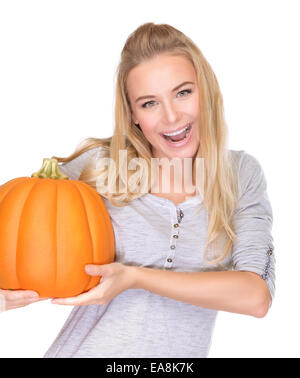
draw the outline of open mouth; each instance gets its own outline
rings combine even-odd
[[[168,135],[162,134],[162,135],[167,141],[175,144],[176,143],[181,142],[186,139],[189,135],[191,130],[192,125],[190,124],[184,128],[181,132],[173,135]]]

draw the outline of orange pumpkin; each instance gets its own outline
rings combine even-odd
[[[43,159],[43,165],[41,169],[30,177],[15,178],[0,186],[0,289],[25,289],[37,291],[41,297],[65,297],[74,296],[88,290],[98,284],[101,277],[93,277],[86,274],[83,267],[87,264],[106,264],[114,261],[114,234],[109,214],[101,197],[92,187],[80,181],[70,179],[65,175],[61,173],[56,159]]]

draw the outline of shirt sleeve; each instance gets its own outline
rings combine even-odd
[[[66,162],[59,165],[59,169],[60,169],[62,173],[66,174],[69,178],[70,179],[74,180],[78,180],[81,174],[81,173],[86,165],[90,160],[90,159],[99,157],[101,153],[101,148],[96,147],[83,153],[74,159],[69,162]]]
[[[257,273],[260,277],[266,281],[271,295],[271,305],[273,301],[275,292],[275,264],[274,247],[272,234],[273,212],[267,192],[267,182],[262,168],[258,160],[251,155],[242,151],[242,153],[238,168],[239,172],[239,198],[234,217],[234,222],[235,232],[237,237],[233,244],[232,257],[233,269],[240,271],[249,271]]]

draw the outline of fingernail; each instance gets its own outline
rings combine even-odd
[[[39,294],[37,293],[31,293],[30,296],[30,298],[35,298],[39,297]]]

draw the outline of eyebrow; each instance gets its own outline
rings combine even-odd
[[[183,86],[189,84],[194,84],[192,85],[196,84],[194,82],[186,81],[182,83],[177,86],[173,89],[172,88],[172,92],[173,92],[177,90]],[[145,96],[141,96],[137,98],[135,102],[137,103],[139,101],[143,99],[154,98],[156,97],[153,95],[143,95]]]

